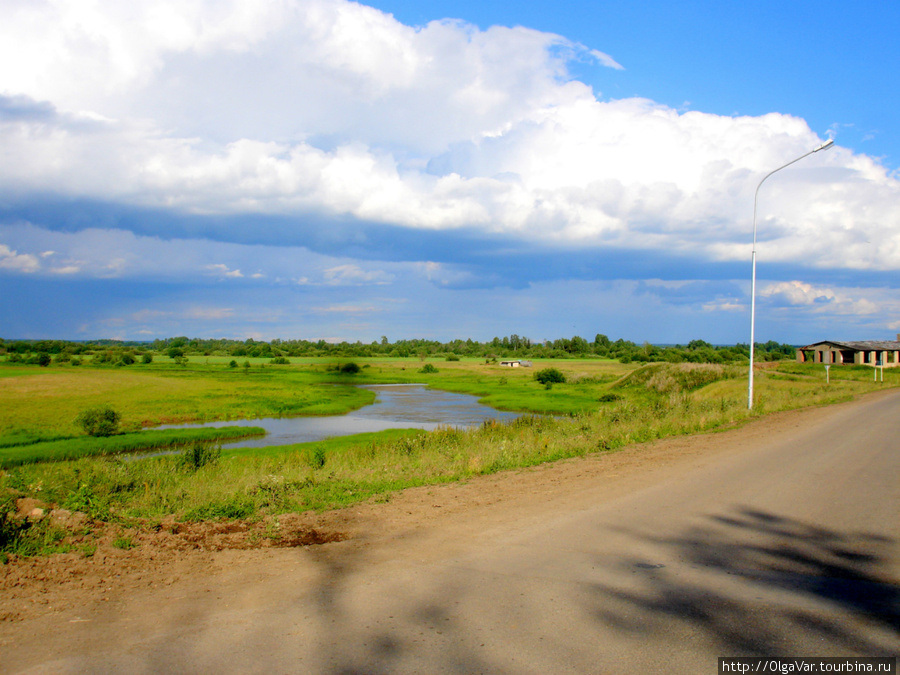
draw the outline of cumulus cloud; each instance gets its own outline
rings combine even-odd
[[[644,99],[605,100],[567,74],[569,60],[593,59],[604,68],[621,69],[612,56],[554,35],[519,27],[479,29],[459,21],[439,21],[414,29],[373,8],[341,0],[296,0],[264,3],[152,2],[127,7],[108,1],[64,4],[14,3],[1,10],[0,61],[7,93],[0,101],[0,190],[7,198],[50,193],[205,214],[269,213],[305,217],[322,214],[413,230],[467,229],[556,246],[691,251],[714,261],[746,258],[752,188],[769,169],[815,146],[820,140],[801,119],[775,113],[759,117],[732,117],[678,111]],[[900,195],[898,181],[873,159],[837,149],[812,159],[765,188],[760,213],[761,246],[770,260],[804,260],[813,266],[887,270],[900,263],[900,230],[894,205]],[[237,222],[216,232],[221,239],[247,241],[248,227]],[[289,243],[304,244],[302,230]]]
[[[518,27],[479,27],[448,19],[413,28],[378,10],[346,0],[152,0],[140,3],[74,0],[63,3],[17,2],[0,4],[0,268],[4,274],[60,278],[213,282],[227,278],[229,289],[251,284],[347,292],[405,282],[438,289],[530,288],[545,281],[663,277],[669,280],[735,278],[735,261],[748,262],[754,189],[767,172],[822,142],[803,119],[779,113],[739,117],[678,110],[641,97],[612,99],[571,77],[569,65],[591,63],[612,83],[624,70],[614,54],[549,33]],[[758,256],[762,271],[777,263],[790,271],[760,293],[773,308],[872,316],[895,306],[885,292],[821,282],[829,270],[863,271],[873,279],[900,266],[900,180],[875,159],[837,146],[779,174],[760,193]],[[694,281],[674,286],[662,282],[628,286],[629,292],[697,311],[734,313],[747,307],[746,289]],[[366,307],[365,303],[331,303],[329,307]]]
[[[6,245],[0,243],[0,269],[26,273],[32,273],[40,269],[40,262],[36,256],[29,254],[20,254]]]
[[[216,264],[205,265],[205,269],[215,276],[226,278],[243,278],[243,275],[239,269],[232,270],[225,264],[218,263]]]
[[[760,292],[761,297],[768,298],[776,305],[795,307],[807,306],[815,313],[825,312],[836,315],[868,316],[881,312],[892,314],[900,310],[900,303],[892,293],[885,293],[885,289],[843,288],[819,287],[799,281],[791,281],[767,285]]]
[[[831,288],[818,288],[800,281],[789,281],[769,285],[760,291],[760,295],[764,297],[773,297],[778,296],[790,305],[810,305],[816,303],[826,303],[834,301],[837,295]]]

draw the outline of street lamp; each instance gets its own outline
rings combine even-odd
[[[833,139],[829,139],[818,147],[768,173],[759,183],[756,190],[754,202],[753,225],[753,242],[752,253],[751,304],[750,353],[748,395],[748,410],[753,408],[753,391],[754,377],[753,373],[754,361],[755,329],[755,302],[756,268],[757,219],[757,210],[759,191],[765,181],[775,173],[795,163],[812,154],[833,146]]]

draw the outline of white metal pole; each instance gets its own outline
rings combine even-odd
[[[749,374],[748,391],[748,411],[753,405],[755,326],[756,264],[757,224],[758,197],[760,189],[765,181],[775,173],[789,166],[814,153],[828,148],[833,145],[834,140],[830,139],[818,147],[768,173],[759,183],[755,193],[753,219],[753,241],[751,259],[752,265],[751,288],[751,313]]]

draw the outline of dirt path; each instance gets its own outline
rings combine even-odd
[[[233,647],[242,640],[255,651],[265,647],[268,638],[258,632],[271,628],[271,612],[277,607],[297,630],[279,623],[278,663],[282,672],[303,671],[289,664],[313,657],[302,651],[289,658],[283,653],[285,636],[303,633],[303,643],[316,643],[318,659],[336,639],[325,622],[346,623],[344,633],[366,635],[359,616],[347,617],[346,595],[364,598],[392,578],[406,580],[411,597],[428,583],[414,570],[433,569],[464,559],[458,567],[443,569],[441,585],[462,575],[461,570],[497,568],[484,551],[512,551],[502,566],[530,568],[539,560],[547,571],[560,562],[543,547],[540,555],[521,541],[537,531],[546,533],[558,520],[560,537],[574,537],[564,548],[578,551],[578,514],[595,514],[606,505],[637,511],[644,506],[630,505],[629,497],[647,490],[663,490],[669,485],[685,485],[721,465],[736,462],[763,446],[789,447],[839,415],[848,421],[876,403],[896,405],[900,392],[891,391],[839,406],[773,415],[736,430],[701,436],[676,438],[596,456],[473,479],[465,483],[407,490],[385,503],[363,505],[330,513],[292,515],[280,519],[280,543],[294,546],[250,548],[259,538],[242,525],[208,525],[135,535],[139,546],[124,552],[104,542],[90,559],[76,554],[19,562],[4,567],[0,588],[0,672],[87,672],[96,653],[114,652],[116,667],[142,672],[178,669],[194,672],[210,671],[224,640]],[[372,659],[356,670],[317,662],[313,670],[329,672],[388,672],[397,638],[382,638],[383,644],[366,646]],[[514,666],[515,660],[485,662],[460,653],[448,661],[465,670],[532,671]],[[242,670],[271,671],[264,651],[260,661],[226,661],[225,670]],[[375,594],[365,606],[392,612],[390,602]],[[467,600],[481,617],[495,610],[496,606],[480,607],[477,593]],[[446,618],[422,609],[421,625],[430,626]],[[888,584],[896,602],[896,579],[871,578],[865,583]],[[540,653],[563,659],[560,665],[577,663],[549,647]],[[442,589],[443,605],[452,605],[453,591]],[[506,588],[491,570],[491,587]],[[878,552],[886,560],[896,552]],[[428,650],[418,656],[430,663]],[[542,637],[554,632],[534,629]],[[627,611],[615,621],[628,621]],[[643,544],[629,543],[638,552]]]

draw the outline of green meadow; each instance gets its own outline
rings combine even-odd
[[[348,359],[294,358],[281,366],[262,359],[244,359],[234,368],[228,358],[208,357],[178,365],[163,361],[123,368],[57,364],[45,368],[0,362],[0,467],[0,546],[6,554],[34,550],[33,537],[47,537],[40,524],[29,525],[8,515],[18,497],[30,497],[56,507],[85,512],[93,519],[135,527],[154,526],[166,517],[181,520],[260,518],[285,512],[339,508],[368,499],[389,499],[391,493],[408,487],[440,483],[572,457],[613,451],[624,446],[677,435],[711,432],[775,411],[840,402],[867,392],[900,384],[900,373],[886,369],[883,383],[874,381],[871,367],[832,367],[829,385],[822,366],[785,362],[769,364],[755,379],[757,398],[753,411],[746,410],[747,367],[709,364],[627,363],[603,359],[535,360],[531,368],[508,368],[482,359],[392,358]],[[276,447],[220,451],[217,437],[191,436],[182,430],[149,432],[141,429],[164,423],[296,415],[338,415],[373,402],[373,393],[353,385],[412,382],[476,396],[487,405],[524,414],[507,424],[487,423],[476,429],[396,430]],[[88,437],[74,421],[83,409],[100,404],[112,405],[121,415],[119,433],[105,438]],[[565,381],[542,384],[534,375],[555,368]],[[175,454],[137,458],[131,453],[175,448]],[[225,427],[225,434],[254,433],[250,430]]]

